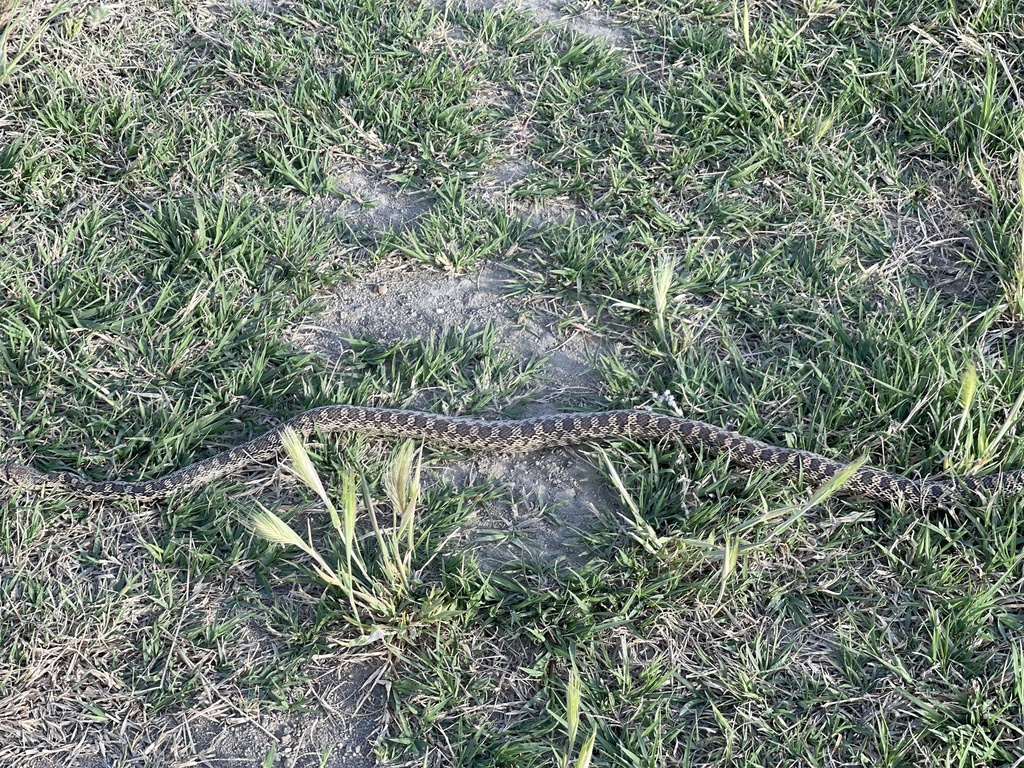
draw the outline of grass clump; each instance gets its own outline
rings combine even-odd
[[[416,510],[420,489],[419,481],[420,465],[410,441],[404,444],[392,461],[385,479],[385,488],[392,512],[391,526],[382,527],[365,478],[362,479],[363,500],[373,527],[376,549],[374,554],[365,553],[356,533],[357,497],[355,476],[350,471],[343,476],[340,512],[331,499],[300,438],[293,432],[285,435],[285,449],[300,480],[315,493],[328,511],[333,530],[344,549],[343,564],[330,565],[315,547],[311,539],[303,539],[272,511],[262,508],[250,517],[249,524],[253,532],[273,544],[298,548],[314,562],[313,569],[317,577],[343,594],[352,610],[351,620],[360,631],[368,635],[379,632],[404,616],[414,586],[413,555],[416,548]]]

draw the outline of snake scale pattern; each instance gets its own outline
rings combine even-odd
[[[162,499],[174,493],[194,491],[250,465],[273,458],[281,452],[283,431],[290,428],[306,438],[315,433],[353,432],[372,436],[422,439],[429,442],[477,451],[515,453],[623,438],[638,440],[665,440],[727,454],[733,462],[749,469],[777,468],[783,476],[801,482],[819,484],[828,481],[847,465],[807,451],[774,446],[704,422],[657,414],[643,410],[623,410],[547,416],[519,420],[491,421],[402,410],[340,405],[332,405],[308,410],[257,438],[159,478],[139,481],[91,481],[69,472],[44,473],[22,464],[0,464],[0,481],[29,491],[51,489],[91,499],[133,498],[144,501]],[[1024,471],[1019,470],[950,482],[929,479],[915,480],[862,465],[842,488],[845,494],[865,497],[891,504],[907,504],[926,509],[952,506],[959,502],[976,503],[982,495],[1024,491]]]

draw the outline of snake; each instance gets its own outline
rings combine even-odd
[[[194,492],[249,466],[272,459],[282,451],[287,430],[302,436],[348,432],[383,438],[409,438],[472,451],[514,454],[566,446],[623,440],[675,441],[692,449],[727,455],[731,462],[749,470],[776,469],[783,476],[798,482],[825,484],[847,469],[848,464],[805,450],[776,446],[706,422],[638,409],[559,414],[512,420],[491,420],[414,411],[350,405],[328,405],[307,410],[251,440],[157,478],[140,480],[89,480],[69,471],[44,472],[18,462],[0,464],[0,483],[31,492],[53,490],[88,499],[133,499],[145,502],[164,499],[176,493]],[[1024,470],[1013,470],[980,477],[969,476],[955,480],[915,479],[863,465],[856,467],[841,488],[842,493],[895,505],[906,504],[926,509],[976,503],[986,495],[1024,491]]]

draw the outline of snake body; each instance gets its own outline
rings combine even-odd
[[[314,433],[353,432],[372,436],[423,439],[429,442],[476,451],[521,453],[562,446],[619,439],[666,440],[727,455],[737,464],[749,469],[776,468],[783,476],[802,482],[819,484],[828,481],[848,465],[808,451],[779,447],[700,421],[657,414],[643,410],[621,410],[492,421],[403,410],[341,405],[332,405],[308,410],[250,441],[156,479],[136,481],[90,481],[70,472],[44,473],[22,464],[0,464],[0,481],[27,490],[53,489],[92,499],[132,498],[144,501],[162,499],[174,493],[196,491],[249,465],[273,458],[281,452],[284,431],[290,429],[307,438]],[[854,472],[842,489],[844,493],[894,504],[904,503],[923,508],[948,507],[960,502],[976,502],[980,494],[1017,493],[1024,489],[1024,471],[1013,471],[950,482],[928,479],[917,480],[864,466]]]

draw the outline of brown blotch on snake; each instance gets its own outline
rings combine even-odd
[[[281,453],[283,432],[290,428],[306,438],[317,431],[325,433],[352,432],[373,436],[422,439],[431,443],[485,452],[522,453],[561,446],[607,441],[622,438],[637,440],[667,440],[728,455],[734,463],[750,469],[776,468],[782,476],[804,483],[823,484],[845,468],[847,464],[805,451],[774,446],[704,422],[634,410],[557,415],[518,420],[493,421],[399,410],[342,405],[333,405],[309,410],[248,442],[155,479],[138,481],[91,481],[69,472],[43,473],[31,467],[14,463],[0,464],[0,482],[31,491],[51,489],[86,498],[156,500],[178,493],[198,490],[249,465],[270,459]],[[844,494],[866,497],[890,504],[902,503],[922,508],[950,507],[958,503],[977,503],[980,497],[998,492],[1015,494],[1024,489],[1024,471],[1019,470],[949,482],[927,478],[917,480],[867,467],[859,467],[841,489]]]

